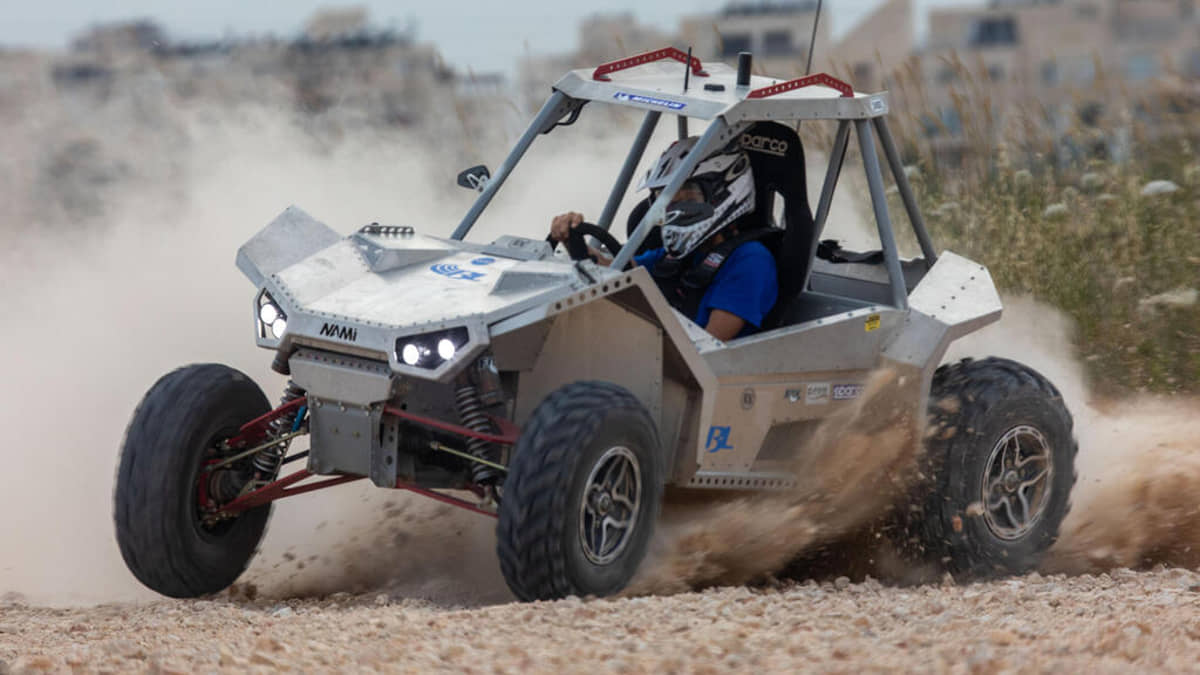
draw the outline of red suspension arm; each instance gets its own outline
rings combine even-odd
[[[266,504],[279,499],[359,480],[366,477],[353,475],[337,476],[292,488],[288,487],[315,475],[306,470],[300,470],[250,493],[241,496],[222,507],[221,511],[228,513],[237,513]],[[403,481],[397,481],[395,488],[406,490],[480,514],[496,517],[496,513],[481,508],[470,502],[413,485]]]

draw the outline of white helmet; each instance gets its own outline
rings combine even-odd
[[[711,153],[700,161],[687,181],[697,183],[714,212],[710,219],[683,225],[672,225],[669,221],[662,226],[661,234],[665,250],[670,256],[678,258],[688,255],[707,239],[745,214],[753,211],[755,204],[755,187],[748,154],[735,141]],[[639,184],[638,188],[660,189],[665,186],[676,169],[696,144],[699,137],[692,136],[675,142],[665,151]]]

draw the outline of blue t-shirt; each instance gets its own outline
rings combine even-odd
[[[718,309],[735,314],[747,323],[737,337],[742,337],[756,332],[777,299],[777,276],[774,257],[764,245],[757,241],[751,241],[737,247],[726,260],[707,289],[701,300],[695,322],[702,327],[707,325],[712,309]],[[657,248],[635,257],[635,264],[652,269],[666,254],[665,249]],[[697,252],[694,256],[706,255]]]

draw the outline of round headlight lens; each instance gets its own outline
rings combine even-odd
[[[421,355],[421,350],[415,343],[408,343],[403,348],[401,352],[401,357],[405,364],[410,366],[414,366],[419,362]]]
[[[439,356],[444,360],[450,360],[455,355],[457,348],[453,342],[447,338],[441,338],[437,344],[437,351]]]
[[[259,317],[265,325],[272,325],[280,316],[278,309],[272,304],[268,303],[263,305],[260,309]]]
[[[282,337],[286,330],[287,324],[286,320],[281,317],[274,320],[271,324],[271,330],[275,338],[282,338]]]

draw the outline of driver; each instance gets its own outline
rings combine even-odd
[[[739,227],[753,213],[755,192],[749,157],[735,142],[710,154],[702,160],[671,201],[675,203],[691,201],[708,203],[713,209],[713,217],[697,222],[675,225],[668,222],[662,226],[663,247],[646,251],[634,258],[635,264],[648,268],[670,304],[723,342],[758,331],[777,298],[776,266],[772,253],[758,240],[763,230],[742,232]],[[699,138],[694,136],[672,143],[640,183],[637,189],[650,188],[652,199],[656,199],[676,168],[696,144]],[[570,230],[586,219],[580,212],[568,212],[552,218],[550,237],[559,243],[566,240]],[[592,254],[605,265],[611,262],[610,258],[593,249]]]

